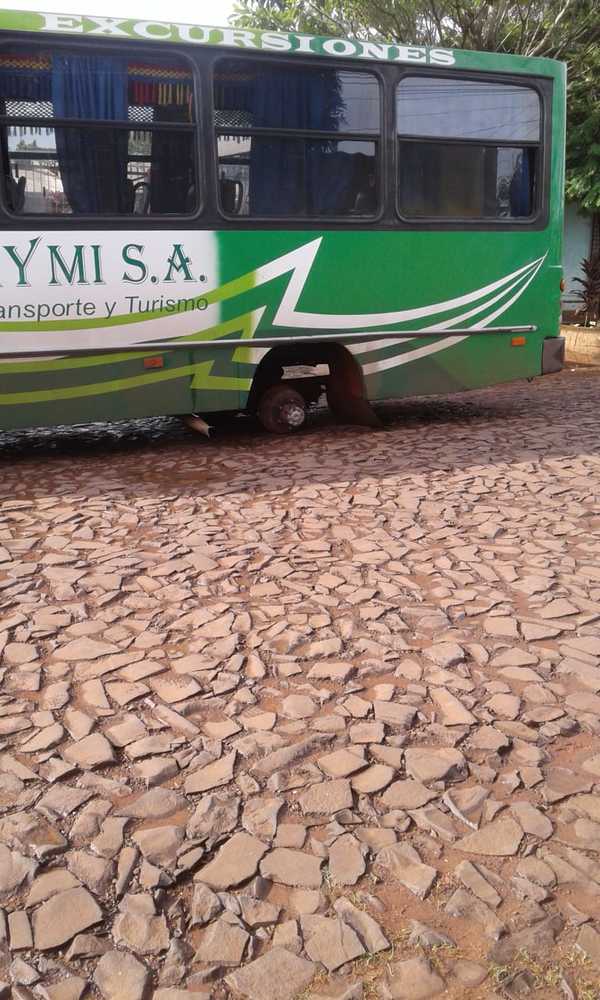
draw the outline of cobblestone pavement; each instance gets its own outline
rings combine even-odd
[[[172,421],[150,421],[113,428],[6,435],[0,509],[0,936],[1,974],[14,998],[154,1000],[338,998],[598,998],[600,991],[600,372],[578,370],[534,383],[492,389],[441,401],[413,401],[382,407],[388,429],[339,428],[324,414],[293,440],[269,438],[244,421],[230,421],[212,442],[193,437]]]

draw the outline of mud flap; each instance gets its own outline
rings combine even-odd
[[[346,393],[331,391],[328,387],[327,398],[329,407],[338,422],[374,428],[383,428],[382,423],[369,402],[364,396],[350,396]]]
[[[369,403],[366,393],[366,388],[362,371],[359,365],[349,352],[345,349],[337,355],[334,365],[330,364],[330,376],[326,385],[326,394],[329,407],[335,418],[342,423],[357,425],[380,429],[383,425]]]
[[[546,338],[543,342],[542,365],[542,375],[560,372],[563,369],[565,357],[565,337],[555,337],[553,338]]]

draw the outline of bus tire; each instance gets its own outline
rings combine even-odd
[[[304,424],[306,417],[306,404],[302,395],[294,389],[282,382],[271,386],[261,396],[257,410],[257,414],[260,422],[265,429],[271,433],[280,434],[288,434],[298,429]]]

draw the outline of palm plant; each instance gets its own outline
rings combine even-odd
[[[580,266],[584,276],[573,280],[582,287],[577,294],[577,299],[581,304],[577,311],[585,314],[584,325],[589,326],[596,323],[600,315],[600,252],[583,259]]]

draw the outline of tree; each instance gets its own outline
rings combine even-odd
[[[233,18],[237,25],[330,35],[342,35],[374,39],[393,39],[421,44],[562,59],[567,62],[569,74],[568,97],[567,194],[591,211],[600,211],[600,0],[435,0],[239,0]]]
[[[239,0],[233,18],[238,25],[303,31],[318,34],[342,34],[365,38],[394,39],[422,44],[560,58],[566,58],[576,50],[591,49],[600,41],[600,10],[595,0],[498,0],[489,3],[483,0]]]
[[[589,58],[571,83],[569,90],[566,194],[568,198],[579,203],[584,208],[591,212],[600,212],[600,47],[597,47],[595,53]]]

